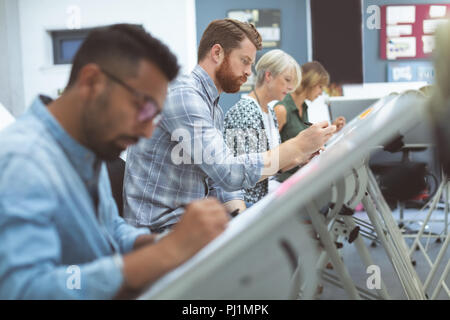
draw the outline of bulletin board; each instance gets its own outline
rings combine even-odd
[[[237,10],[229,10],[227,14],[228,18],[235,19],[244,22],[252,23],[256,28],[260,34],[262,39],[262,48],[266,49],[277,48],[281,47],[281,11],[278,9],[241,9]],[[255,74],[252,74],[240,88],[240,92],[246,92],[250,91],[254,88],[256,81]],[[258,53],[256,61],[261,57]]]
[[[260,34],[262,38],[262,48],[279,48],[281,45],[281,13],[279,9],[245,9],[243,10],[232,10],[228,11],[228,18],[236,19],[237,20],[254,24],[256,28]]]
[[[446,22],[450,15],[450,4],[422,4],[418,5],[386,5],[381,8],[380,53],[382,59],[388,60],[429,58],[434,48],[434,33],[437,27],[442,23]]]

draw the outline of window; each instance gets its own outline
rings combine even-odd
[[[51,35],[53,44],[53,62],[55,65],[66,64],[71,64],[74,57],[77,51],[88,34],[92,30],[92,29],[69,30],[55,31],[51,31]]]
[[[52,38],[53,48],[53,62],[55,65],[66,64],[71,64],[74,57],[84,40],[90,32],[97,28],[84,28],[86,29],[70,30],[56,30],[50,32]],[[138,27],[143,29],[142,25],[135,25]]]

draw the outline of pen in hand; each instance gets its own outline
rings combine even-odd
[[[233,210],[231,213],[228,214],[233,218],[236,217],[238,214],[240,210],[238,209]]]

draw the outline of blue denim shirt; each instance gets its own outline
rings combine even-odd
[[[197,65],[190,75],[181,77],[172,84],[163,111],[163,118],[150,139],[142,139],[140,143],[130,147],[127,151],[126,171],[124,181],[124,216],[128,223],[138,226],[142,225],[149,226],[155,231],[176,224],[184,212],[183,205],[195,200],[211,196],[216,197],[222,202],[244,198],[241,189],[253,187],[261,177],[264,165],[262,155],[257,153],[245,154],[235,157],[223,139],[224,115],[218,103],[219,93],[212,79],[202,67]]]
[[[137,236],[148,233],[148,229],[137,229],[126,224],[119,214],[112,196],[106,166],[98,160],[93,152],[87,149],[71,138],[50,113],[40,99],[36,99],[30,109],[12,125],[0,133],[0,299],[112,299],[122,285],[123,277],[120,264],[121,254],[131,251]],[[98,208],[94,209],[93,193],[98,192]]]

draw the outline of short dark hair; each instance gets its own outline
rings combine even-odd
[[[198,52],[198,62],[200,62],[206,55],[209,50],[216,44],[220,44],[223,48],[227,55],[231,50],[239,47],[241,41],[246,37],[254,44],[258,51],[262,49],[262,40],[261,36],[253,24],[247,23],[232,19],[221,19],[212,21],[205,30],[200,41]]]
[[[137,74],[137,68],[140,61],[145,60],[153,62],[171,82],[177,75],[180,67],[175,56],[166,45],[145,31],[142,27],[129,24],[116,24],[109,26],[95,29],[91,31],[75,55],[69,80],[67,87],[70,88],[75,82],[81,69],[87,64],[91,63],[95,63],[109,70],[113,70],[119,76],[133,76]]]

